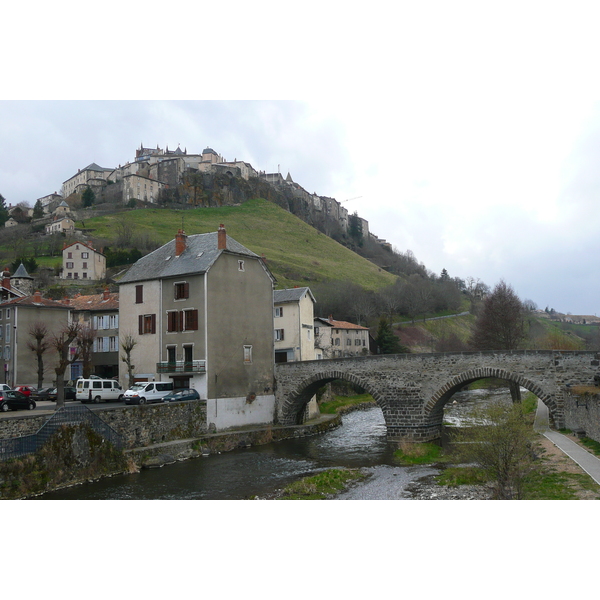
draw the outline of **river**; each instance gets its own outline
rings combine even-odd
[[[396,464],[392,455],[396,446],[386,441],[386,428],[381,410],[375,407],[367,410],[353,412],[344,416],[342,426],[327,433],[310,437],[283,441],[180,462],[157,469],[145,469],[137,473],[114,476],[38,496],[37,499],[63,500],[99,500],[103,499],[132,500],[156,499],[209,500],[236,500],[252,498],[266,498],[296,479],[333,467],[358,467],[366,469],[371,475],[366,482],[356,485],[340,495],[338,499],[410,499],[408,485],[426,476],[436,474],[438,470],[432,467],[403,467]],[[448,405],[445,414],[445,421],[456,425],[464,422],[471,407],[500,398],[510,402],[510,395],[507,390],[495,391],[478,390],[456,394],[453,398],[456,402]]]

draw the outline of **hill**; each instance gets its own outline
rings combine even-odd
[[[262,199],[248,200],[239,206],[229,206],[181,210],[164,208],[145,208],[97,216],[83,221],[86,235],[100,245],[112,247],[126,244],[139,247],[149,243],[159,246],[174,238],[175,233],[181,228],[189,235],[215,231],[223,223],[229,235],[257,254],[265,257],[267,264],[277,280],[277,288],[281,289],[295,286],[305,286],[326,281],[352,281],[367,290],[376,290],[393,283],[398,278],[340,244],[274,203]],[[77,227],[83,223],[78,220]]]

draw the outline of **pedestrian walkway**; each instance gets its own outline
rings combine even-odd
[[[539,398],[534,424],[534,430],[543,435],[548,439],[557,447],[574,461],[600,485],[600,458],[595,456],[567,437],[549,428],[549,413],[548,408]]]

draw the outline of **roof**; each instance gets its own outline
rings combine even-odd
[[[21,263],[15,272],[12,276],[12,277],[19,278],[29,278],[33,279],[28,273],[25,268],[23,264],[24,263]]]
[[[93,311],[100,311],[119,310],[119,293],[107,293],[109,294],[99,293],[101,294],[89,295],[82,295],[69,299],[69,306],[75,310],[82,311],[86,310]]]
[[[297,288],[294,288],[274,291],[274,304],[280,303],[299,302],[307,293],[316,304],[316,301],[312,293],[308,287],[301,287]]]
[[[223,252],[233,253],[254,258],[260,258],[256,254],[237,242],[233,238],[226,236],[227,250],[219,250],[217,246],[217,232],[186,236],[186,248],[180,256],[175,256],[175,240],[170,241],[161,247],[138,260],[129,270],[119,282],[121,284],[147,280],[160,279],[192,274],[201,274],[207,272]]]
[[[68,248],[74,245],[79,244],[84,246],[88,249],[99,254],[103,254],[104,253],[100,252],[92,247],[92,246],[85,242],[80,241],[76,241],[66,245],[63,247],[63,251]]]
[[[334,320],[331,317],[329,318],[316,317],[315,319],[322,323],[338,329],[368,330],[368,328],[348,322],[344,321],[340,321]]]
[[[29,306],[53,308],[69,309],[69,306],[57,301],[45,298],[35,295],[30,295],[19,298],[15,298],[4,302],[2,302],[2,306]]]

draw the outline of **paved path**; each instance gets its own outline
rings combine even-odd
[[[549,413],[548,408],[539,398],[534,424],[534,430],[543,435],[574,461],[600,485],[600,458],[595,456],[567,437],[549,428]]]

